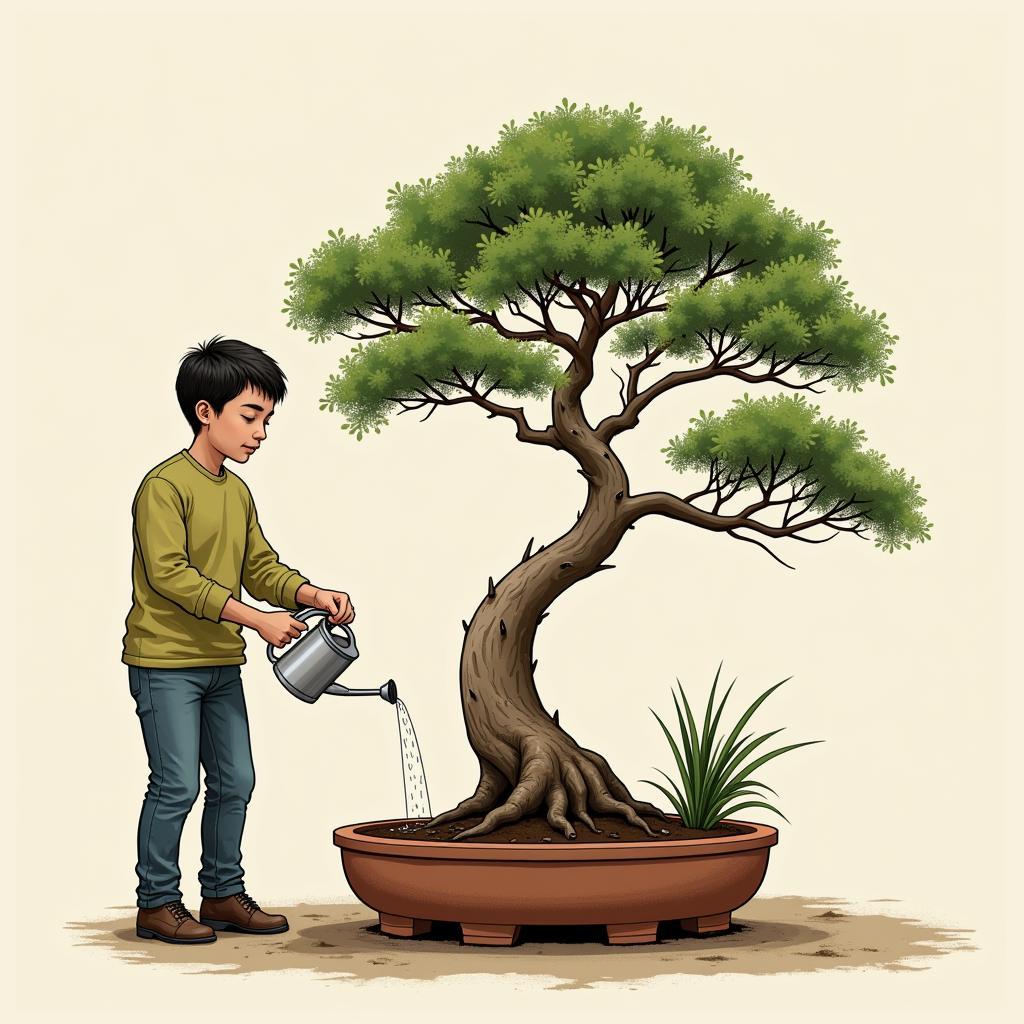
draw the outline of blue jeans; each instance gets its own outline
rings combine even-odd
[[[199,793],[199,765],[205,769],[205,798],[201,824],[202,858],[199,879],[203,898],[220,898],[244,891],[240,846],[247,806],[255,783],[240,665],[171,669],[128,667],[130,688],[141,724],[151,773],[138,825],[137,906],[148,909],[182,898],[178,857],[183,824]]]

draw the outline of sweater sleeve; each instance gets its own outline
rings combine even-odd
[[[295,570],[280,562],[276,552],[268,543],[259,524],[255,507],[250,498],[248,516],[246,547],[242,571],[242,584],[248,593],[255,598],[276,606],[294,610],[300,608],[296,596],[298,589],[310,581]]]
[[[134,516],[134,533],[148,581],[156,592],[198,618],[218,621],[232,591],[203,574],[188,562],[184,510],[180,496],[170,482],[154,476],[144,483],[137,497]]]

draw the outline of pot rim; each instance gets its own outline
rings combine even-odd
[[[413,819],[403,818],[354,823],[334,830],[334,844],[344,852],[425,860],[544,861],[584,861],[657,860],[736,853],[772,847],[778,843],[778,830],[772,826],[735,819],[723,819],[724,823],[750,827],[755,831],[738,835],[691,839],[607,843],[523,844],[472,842],[447,843],[435,841],[423,842],[357,834],[356,830],[364,827],[405,823]],[[677,820],[678,815],[668,815]]]

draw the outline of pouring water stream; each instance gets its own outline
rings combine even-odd
[[[389,680],[377,689],[353,689],[335,681],[359,656],[353,631],[347,624],[330,622],[328,613],[322,609],[307,607],[293,616],[300,621],[319,616],[320,623],[293,642],[283,654],[279,654],[272,644],[267,644],[267,656],[279,681],[294,696],[307,703],[315,703],[324,693],[336,696],[377,696],[396,706],[399,731],[406,818],[431,818],[430,803],[422,757],[410,714],[404,702],[398,698],[395,680]]]
[[[401,744],[400,753],[402,761],[406,818],[431,818],[429,795],[421,753],[411,717],[404,703],[399,697],[396,702],[397,719]]]

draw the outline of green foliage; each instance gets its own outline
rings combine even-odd
[[[805,223],[791,208],[777,210],[773,199],[767,194],[752,188],[740,188],[732,191],[718,206],[713,227],[720,238],[727,239],[737,246],[737,252],[747,259],[754,259],[761,266],[799,256],[814,260],[828,269],[837,265],[836,242],[825,222]]]
[[[680,343],[670,342],[666,339],[662,325],[663,317],[652,315],[628,321],[617,329],[608,349],[612,354],[627,358],[635,358],[645,355],[648,350],[665,345],[670,345],[673,350],[671,354],[684,356]],[[693,339],[697,346],[701,346],[698,339]]]
[[[781,476],[800,468],[793,483],[811,482],[810,490],[821,494],[807,507],[822,513],[851,497],[855,497],[878,546],[890,552],[900,548],[910,549],[910,542],[929,540],[931,525],[920,510],[926,501],[920,496],[920,486],[902,470],[891,469],[884,455],[874,449],[862,450],[866,435],[853,421],[819,417],[820,407],[808,403],[804,396],[779,395],[753,400],[746,393],[721,417],[701,410],[684,436],[673,437],[662,451],[675,471],[717,469],[738,479],[748,466],[767,485],[769,465],[776,463]],[[749,474],[740,491],[758,486]]]
[[[555,214],[532,208],[523,214],[515,229],[503,234],[492,232],[479,242],[480,256],[478,265],[464,275],[462,287],[488,310],[500,305],[505,293],[523,294],[519,284],[543,280],[546,273],[557,269],[568,282],[590,277],[597,272],[613,280],[660,278],[661,257],[656,246],[641,228],[633,224],[616,224],[609,228],[574,224],[571,213],[562,210]]]
[[[884,385],[891,382],[894,368],[889,361],[897,337],[889,332],[884,313],[869,311],[854,302],[846,281],[837,276],[825,276],[819,263],[800,255],[767,266],[758,274],[747,274],[733,282],[715,281],[697,291],[675,291],[668,309],[658,322],[658,344],[667,345],[669,353],[696,360],[707,352],[700,335],[723,330],[731,337],[751,345],[745,356],[749,359],[764,349],[762,364],[773,356],[780,362],[808,357],[808,365],[797,365],[794,372],[807,379],[823,372],[816,362],[823,359],[838,371],[832,382],[838,390],[860,390],[866,381],[877,380]]]
[[[425,389],[424,378],[445,397],[459,390],[443,381],[452,379],[454,370],[470,378],[483,371],[478,387],[485,391],[500,380],[500,391],[519,397],[543,397],[564,382],[564,374],[558,365],[555,349],[505,339],[489,327],[469,324],[465,316],[438,309],[425,310],[415,333],[391,334],[369,345],[358,344],[354,351],[341,359],[341,373],[330,377],[320,409],[343,412],[347,422],[341,426],[360,439],[370,430],[378,432],[399,398],[417,399],[416,391]]]
[[[454,291],[486,310],[496,310],[508,300],[520,302],[557,272],[567,282],[584,279],[598,289],[613,281],[661,281],[669,274],[674,285],[694,285],[705,267],[709,251],[735,244],[735,255],[761,272],[770,263],[800,256],[826,268],[834,265],[834,241],[824,223],[806,223],[789,209],[777,210],[771,198],[748,187],[741,156],[713,145],[704,126],[681,127],[665,116],[649,126],[633,102],[624,110],[563,102],[552,110],[535,112],[523,126],[509,120],[489,150],[472,145],[447,161],[441,174],[410,184],[395,183],[386,195],[388,222],[366,238],[335,231],[306,258],[291,263],[284,308],[289,325],[319,342],[336,333],[373,332],[363,321],[375,304],[396,311],[401,304],[404,322],[418,326],[425,299],[440,295],[452,303]],[[681,290],[672,303],[682,326],[666,319],[660,329],[672,355],[695,358],[701,344],[692,331],[702,319]],[[811,329],[855,349],[858,336],[856,323],[812,320]],[[759,324],[751,313],[750,330],[764,339],[779,322],[788,329],[780,342],[792,348],[798,323],[769,318]],[[382,408],[371,390],[351,403],[375,411],[364,423],[380,426]],[[646,329],[628,326],[615,341],[620,351]],[[342,373],[362,364],[358,360],[342,364]],[[794,314],[806,322],[807,311],[795,307]],[[401,344],[409,344],[414,335],[403,332]]]
[[[429,290],[454,286],[456,280],[449,253],[432,251],[423,241],[411,242],[399,234],[378,229],[365,241],[358,236],[346,237],[343,231],[329,231],[329,237],[306,260],[300,259],[290,265],[291,272],[287,282],[292,294],[285,300],[284,311],[289,314],[288,326],[310,332],[311,341],[321,342],[332,334],[350,331],[359,322],[355,314],[357,307],[366,307],[376,295],[383,303],[416,293],[429,294]]]
[[[752,762],[743,764],[762,744],[783,730],[778,729],[751,740],[752,732],[740,737],[742,730],[763,701],[788,679],[783,680],[768,689],[747,708],[727,737],[717,734],[725,704],[736,680],[731,683],[716,710],[713,704],[721,668],[720,664],[711,689],[702,726],[699,730],[682,686],[677,679],[683,710],[674,691],[672,695],[677,718],[678,739],[654,710],[650,709],[659,723],[673,754],[678,781],[659,769],[654,769],[666,779],[671,789],[651,780],[641,780],[655,787],[668,798],[685,827],[708,830],[738,811],[754,807],[766,809],[787,819],[773,806],[761,800],[732,802],[745,796],[762,796],[761,789],[778,796],[769,786],[748,777],[770,760],[788,751],[823,741],[809,741],[788,745],[759,756]]]

